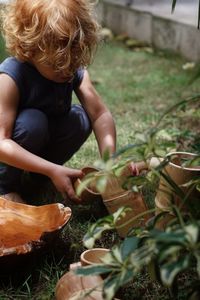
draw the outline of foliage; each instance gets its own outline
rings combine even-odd
[[[180,211],[178,207],[173,204],[173,198],[171,204],[171,215],[167,212],[163,212],[157,215],[147,223],[145,227],[131,231],[122,243],[112,248],[111,252],[104,257],[101,264],[78,269],[77,274],[86,276],[90,274],[102,274],[106,275],[103,288],[105,300],[112,300],[119,288],[125,285],[136,277],[138,273],[144,270],[148,270],[152,280],[157,280],[163,285],[168,288],[173,297],[177,296],[178,290],[177,279],[180,274],[187,270],[195,270],[198,279],[191,282],[192,295],[188,295],[188,299],[194,299],[200,295],[198,287],[200,283],[200,221],[195,213],[200,210],[198,204],[194,207],[187,200],[192,190],[199,189],[200,178],[196,178],[185,184],[185,186],[189,186],[188,192],[184,192],[163,170],[170,160],[172,155],[165,155],[169,148],[174,146],[169,137],[165,131],[164,138],[161,124],[167,115],[180,108],[193,102],[199,102],[199,94],[186,100],[181,101],[168,109],[157,122],[155,127],[148,130],[147,134],[142,136],[142,142],[135,145],[129,145],[125,148],[120,150],[112,159],[105,158],[102,162],[97,162],[104,172],[101,176],[105,178],[104,187],[101,185],[101,191],[106,185],[106,181],[110,172],[113,172],[116,176],[120,176],[121,170],[129,162],[137,159],[146,161],[153,156],[163,156],[164,158],[160,164],[144,176],[130,177],[124,187],[135,191],[141,189],[147,182],[151,184],[152,173],[157,176],[165,179],[182,202],[180,207],[187,204],[187,214]],[[92,248],[97,240],[101,238],[103,232],[117,227],[117,222],[119,218],[123,218],[126,211],[126,207],[121,207],[116,213],[99,220],[90,227],[84,238],[84,245],[89,248]],[[166,229],[161,231],[159,225],[165,217],[170,218],[166,223]],[[190,166],[198,164],[200,155],[196,155],[196,157],[190,161]],[[140,214],[134,218],[141,218]],[[126,223],[119,226],[124,226],[128,223]],[[162,136],[161,143],[159,137]],[[147,210],[144,214],[149,213]]]
[[[137,276],[138,272],[142,272],[145,267],[151,275],[152,280],[158,279],[162,284],[171,289],[174,296],[177,292],[176,280],[178,275],[187,269],[191,268],[195,268],[198,276],[198,281],[200,285],[200,222],[190,222],[189,224],[181,222],[181,223],[168,226],[166,231],[161,231],[154,228],[149,230],[144,230],[137,236],[127,237],[120,245],[113,248],[112,251],[105,256],[102,264],[84,268],[79,268],[76,273],[80,275],[97,274],[108,274],[104,282],[104,291],[106,300],[112,299],[120,287],[123,286]],[[192,292],[196,293],[196,281]]]
[[[81,193],[85,187],[92,183],[96,185],[96,189],[101,193],[104,191],[108,180],[111,174],[112,175],[119,178],[129,163],[132,162],[145,161],[148,165],[148,163],[152,157],[159,157],[164,159],[156,168],[154,168],[144,176],[134,177],[130,175],[123,184],[124,189],[132,189],[133,191],[137,191],[146,186],[153,184],[161,175],[166,176],[162,173],[162,169],[169,163],[170,159],[169,153],[175,151],[177,146],[177,138],[180,134],[180,131],[171,133],[167,128],[166,123],[168,123],[168,116],[172,114],[174,111],[178,112],[184,108],[200,102],[200,93],[194,96],[180,101],[166,110],[159,118],[154,126],[137,135],[137,144],[129,144],[117,151],[111,159],[109,157],[106,152],[102,159],[95,162],[94,165],[101,171],[97,173],[91,173],[87,175],[78,188],[78,193]],[[198,154],[192,161],[187,161],[187,164],[193,165],[198,164],[199,160]],[[175,183],[171,182],[177,193],[182,192],[178,188]],[[179,197],[183,197],[182,193]]]

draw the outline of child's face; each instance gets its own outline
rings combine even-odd
[[[61,72],[55,71],[52,66],[47,65],[40,63],[39,63],[33,59],[32,62],[32,63],[41,75],[49,80],[59,83],[61,83],[69,81],[69,78]]]

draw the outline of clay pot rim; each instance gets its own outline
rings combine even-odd
[[[105,255],[110,252],[110,249],[106,248],[102,248],[99,247],[95,248],[94,248],[86,250],[85,251],[81,253],[80,258],[81,263],[84,262],[86,266],[87,265],[100,264],[98,263],[94,263],[86,259],[85,260],[85,255],[91,252],[95,252],[94,253],[97,251],[98,253],[99,249],[101,252],[102,250],[105,251]]]
[[[200,167],[194,168],[185,167],[178,165],[177,164],[170,161],[169,164],[169,165],[174,167],[178,169],[190,171],[196,172],[194,171],[198,172],[200,171]],[[180,151],[175,152],[177,151],[173,152],[171,152],[166,155],[166,157],[170,157],[174,155],[186,155],[195,157],[198,156],[197,154],[188,152]]]

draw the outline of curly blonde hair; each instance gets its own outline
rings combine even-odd
[[[55,71],[60,72],[68,76],[72,76],[77,69],[82,66],[86,66],[90,64],[99,41],[99,26],[94,16],[93,4],[88,0],[15,0],[5,6],[2,17],[2,28],[6,43],[6,47],[9,53],[22,61],[28,61],[34,58],[37,62],[46,64],[52,66]]]

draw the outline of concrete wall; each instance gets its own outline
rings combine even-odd
[[[98,11],[98,15],[102,25],[111,29],[116,34],[127,33],[132,38],[147,42],[160,49],[168,49],[181,54],[189,60],[196,61],[200,61],[200,32],[197,28],[195,17],[193,14],[196,8],[194,1],[191,0],[190,6],[186,6],[182,5],[180,8],[180,13],[177,15],[171,15],[171,2],[164,0],[157,1],[160,3],[160,7],[156,6],[155,9],[155,1],[147,0],[133,0],[131,5],[127,5],[127,0],[103,0],[99,2]],[[166,12],[166,4],[167,6],[169,11]],[[187,23],[182,20],[186,19]]]

